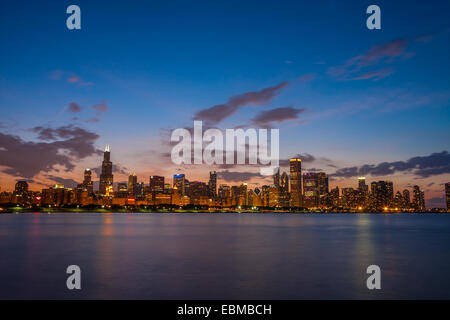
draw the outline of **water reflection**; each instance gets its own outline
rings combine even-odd
[[[1,279],[0,298],[121,298],[144,299],[335,299],[361,298],[365,299],[388,298],[450,298],[449,282],[450,272],[445,266],[450,265],[450,215],[433,216],[403,215],[312,215],[248,214],[129,214],[59,213],[50,215],[39,214],[0,215],[0,271]],[[82,292],[69,292],[65,287],[65,268],[71,264],[78,264],[82,270]],[[365,284],[367,278],[366,267],[372,264],[378,264],[382,270],[382,290],[378,292],[368,291]]]

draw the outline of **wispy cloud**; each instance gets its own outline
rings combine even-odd
[[[204,120],[209,125],[214,125],[233,115],[240,107],[251,105],[256,106],[261,106],[271,101],[274,97],[278,95],[281,90],[289,84],[285,81],[273,87],[270,87],[257,91],[248,92],[230,97],[225,104],[216,105],[199,111],[193,117],[194,120]]]
[[[370,72],[365,73],[353,78],[349,79],[350,80],[364,80],[371,79],[376,81],[384,78],[392,74],[394,70],[390,69],[381,69],[383,70],[378,70]]]
[[[358,75],[363,69],[380,64],[392,63],[395,59],[407,55],[406,49],[408,45],[408,40],[404,39],[399,39],[383,44],[374,46],[363,54],[354,57],[348,60],[341,66],[330,67],[328,70],[329,74],[341,80],[346,80],[350,79],[355,80],[359,80],[370,79],[377,76],[380,80],[380,76],[385,77],[392,73],[393,70],[381,72],[366,72],[362,75]]]
[[[346,178],[364,175],[380,176],[391,175],[397,172],[409,172],[423,178],[429,177],[435,175],[446,174],[450,173],[450,155],[447,150],[437,153],[426,156],[419,156],[411,158],[406,161],[387,162],[383,162],[376,165],[368,164],[360,166],[341,168],[331,175],[335,177],[346,177]]]
[[[81,111],[81,107],[76,103],[74,102],[70,102],[68,106],[68,108],[69,112],[74,113],[79,113]]]
[[[286,107],[275,108],[270,110],[262,111],[255,116],[255,117],[251,119],[252,124],[257,126],[264,127],[269,125],[274,122],[281,123],[286,121],[295,120],[299,118],[299,114],[304,113],[306,109],[298,109],[290,106]]]

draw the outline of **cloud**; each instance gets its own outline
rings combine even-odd
[[[294,120],[298,119],[298,115],[305,112],[305,109],[298,109],[291,107],[281,107],[273,109],[270,110],[262,111],[253,118],[252,117],[251,122],[255,125],[260,126],[264,126],[269,124],[273,122],[281,123],[285,121]]]
[[[328,69],[328,73],[337,78],[343,80],[347,80],[350,76],[354,80],[361,77],[364,79],[371,73],[367,72],[362,75],[354,77],[352,75],[360,72],[364,68],[376,65],[380,63],[392,63],[395,59],[406,55],[406,49],[409,42],[405,39],[399,39],[383,44],[374,46],[365,53],[354,57],[350,59],[343,65],[335,67],[331,67]],[[393,72],[392,69],[389,74],[384,70],[384,78]]]
[[[89,86],[95,84],[92,82],[87,82],[82,80],[79,76],[75,75],[71,75],[71,76],[67,78],[67,80],[69,83],[78,84],[80,86]]]
[[[84,121],[87,123],[96,123],[100,122],[100,119],[96,118],[92,118]]]
[[[256,172],[241,172],[225,170],[224,171],[218,172],[217,173],[218,178],[226,181],[233,182],[247,181],[251,179],[256,177],[259,178],[267,178],[266,176],[262,176],[260,173]]]
[[[38,139],[51,142],[39,142],[25,141],[18,136],[8,134],[0,133],[0,165],[6,167],[3,172],[10,175],[31,178],[40,172],[48,172],[54,170],[56,165],[64,166],[66,171],[71,171],[75,166],[75,162],[87,157],[98,153],[93,143],[100,137],[96,133],[90,132],[75,126],[69,125],[53,129],[40,126],[33,128],[32,131],[38,134]]]
[[[384,162],[376,165],[366,164],[362,166],[342,168],[338,169],[332,176],[339,177],[346,177],[346,178],[369,174],[373,176],[380,176],[391,175],[397,172],[410,172],[420,177],[424,178],[436,175],[450,173],[450,155],[447,150],[442,152],[424,156],[413,157],[406,161]]]
[[[80,86],[89,86],[95,84],[92,82],[87,82],[82,80],[81,77],[75,74],[69,72],[65,72],[61,70],[55,70],[51,72],[50,71],[49,78],[53,80],[58,80],[62,78],[62,77],[66,78],[67,82],[72,84],[76,84]]]
[[[93,109],[97,111],[97,117],[108,110],[108,107],[106,101],[103,100],[102,102],[96,105],[92,106]]]
[[[213,125],[222,121],[232,115],[241,107],[249,105],[259,106],[269,102],[276,96],[279,94],[280,90],[287,86],[289,82],[285,81],[273,87],[269,87],[258,91],[248,92],[230,97],[225,104],[216,105],[212,107],[198,111],[193,118],[195,120],[202,120],[206,121],[208,125]]]
[[[285,159],[280,159],[279,162],[280,167],[288,167],[290,164],[290,159],[293,158],[299,158],[301,159],[303,163],[308,163],[316,161],[317,159],[316,157],[310,154],[306,153],[302,154],[296,154],[295,156]],[[327,159],[323,159],[321,160],[325,160]]]
[[[426,199],[426,207],[429,208],[446,208],[446,204],[445,199],[444,197],[433,197],[435,198]]]
[[[76,103],[74,102],[70,102],[68,106],[69,112],[74,113],[79,113],[81,111],[81,107]]]
[[[75,75],[71,76],[66,80],[70,83],[76,83],[81,81],[80,77],[79,77]]]
[[[297,81],[304,82],[308,82],[314,80],[317,75],[314,73],[311,73],[303,75],[297,79],[299,80]]]
[[[59,184],[63,184],[65,188],[76,188],[78,184],[78,182],[72,179],[70,179],[59,177],[52,175],[46,175],[44,176],[55,182]]]
[[[129,169],[118,164],[113,164],[112,169],[113,172],[116,173],[126,175],[128,175],[130,170]],[[95,172],[97,176],[100,176],[102,168],[101,165],[95,168],[91,168],[91,170]]]
[[[390,69],[381,69],[383,70],[378,70],[370,72],[365,73],[353,78],[349,79],[350,80],[363,80],[372,79],[376,81],[384,78],[392,74],[394,70]]]

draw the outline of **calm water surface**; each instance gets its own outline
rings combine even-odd
[[[53,214],[0,214],[0,299],[26,298],[163,299],[414,299],[450,299],[450,215],[444,214],[377,214],[304,214],[292,215],[270,214],[188,214],[184,213],[140,214],[59,213]],[[80,265],[82,272],[82,291],[69,291],[66,287],[66,267],[73,264]],[[372,264],[380,265],[382,272],[382,290],[371,291],[366,288],[366,267]]]

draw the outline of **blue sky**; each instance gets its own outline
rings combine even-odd
[[[191,125],[195,112],[228,102],[229,97],[276,86],[286,80],[290,83],[262,106],[244,106],[216,126],[223,128],[246,124],[260,112],[282,107],[305,109],[297,118],[274,122],[272,126],[280,128],[282,158],[304,153],[331,160],[333,164],[319,161],[308,165],[332,173],[336,168],[405,160],[418,156],[426,156],[449,149],[450,83],[450,24],[448,18],[450,3],[446,1],[230,1],[173,1],[169,2],[137,1],[2,1],[0,27],[0,120],[2,132],[19,136],[25,141],[37,141],[36,132],[29,129],[37,126],[58,127],[68,125],[77,126],[100,135],[94,144],[99,148],[109,141],[116,152],[114,161],[144,176],[157,170],[159,161],[154,154],[159,149],[164,130]],[[371,3],[381,7],[382,30],[367,30],[365,10]],[[80,5],[82,30],[71,31],[66,28],[66,7],[71,4]],[[94,165],[100,160],[94,156],[78,159],[76,169],[63,174],[80,176],[78,165]],[[447,172],[420,182],[426,184],[450,180]],[[418,176],[401,171],[399,179],[403,185]],[[80,112],[70,113],[67,106],[72,101],[82,108]],[[378,56],[366,64],[353,58],[373,55]],[[93,109],[94,105],[108,106],[103,112]],[[436,183],[435,195],[443,188]]]

